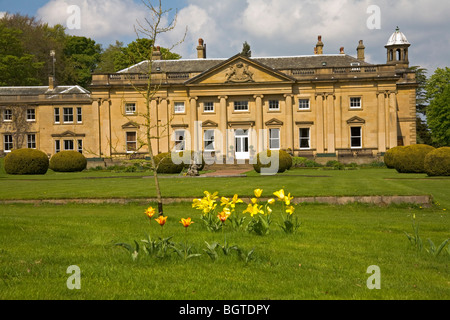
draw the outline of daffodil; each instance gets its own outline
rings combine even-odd
[[[289,206],[291,203],[291,201],[293,198],[290,193],[284,198],[284,199],[286,206]]]
[[[182,218],[180,222],[181,223],[182,223],[185,228],[188,228],[191,224],[195,223],[190,219],[192,218],[184,219]]]
[[[252,204],[256,204],[258,201],[258,199],[256,198],[252,198],[251,200]]]
[[[275,203],[275,199],[271,198],[273,199],[269,199],[268,201],[268,205],[269,204],[271,205]]]
[[[262,194],[263,190],[261,189],[258,189],[254,190],[254,193],[256,198],[260,198]]]
[[[285,197],[285,194],[283,189],[280,190],[273,193],[280,201],[283,201]]]
[[[254,204],[249,204],[247,208],[243,213],[250,213],[250,214],[252,217],[258,214],[264,214],[264,211],[262,209],[263,206],[262,205]]]
[[[145,214],[151,219],[154,215],[156,212],[156,210],[152,207],[148,207],[150,208],[146,209]]]

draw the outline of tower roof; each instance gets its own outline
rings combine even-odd
[[[386,46],[399,45],[410,45],[405,35],[400,31],[399,27],[397,27],[396,31],[395,31],[389,39],[389,40]]]

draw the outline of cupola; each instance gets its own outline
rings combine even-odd
[[[408,68],[409,64],[408,49],[411,45],[408,41],[405,35],[400,31],[398,26],[396,30],[389,39],[385,47],[387,50],[387,64],[392,64],[396,65],[398,69]]]

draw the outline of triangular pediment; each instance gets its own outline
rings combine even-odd
[[[131,121],[127,123],[122,126],[122,129],[138,129],[141,127],[138,124],[132,121]]]
[[[348,120],[347,121],[348,124],[365,124],[366,121],[363,119],[359,117],[356,116]]]
[[[280,120],[274,118],[270,120],[265,123],[266,126],[283,126],[284,123]]]
[[[85,137],[85,134],[78,134],[71,131],[66,131],[60,134],[52,134],[52,137],[57,138],[72,138],[81,137]]]
[[[202,123],[202,128],[217,128],[219,126],[216,122],[209,120],[206,121]]]
[[[295,80],[289,76],[265,65],[255,61],[240,54],[239,54],[221,63],[186,82],[186,85],[219,85],[228,84],[233,85],[259,83],[279,83],[294,82]]]

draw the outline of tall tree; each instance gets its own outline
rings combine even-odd
[[[410,68],[415,72],[418,85],[416,92],[416,121],[417,143],[420,144],[425,144],[432,145],[431,133],[428,127],[426,120],[426,109],[429,104],[426,91],[427,79],[426,72],[427,74],[427,69],[418,66],[414,66]]]
[[[437,146],[450,146],[450,68],[446,67],[444,69],[438,68],[428,81],[426,86],[427,96],[430,102],[427,108],[427,121],[430,129],[433,142]]]

